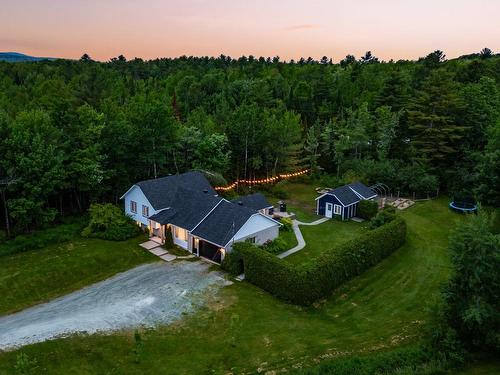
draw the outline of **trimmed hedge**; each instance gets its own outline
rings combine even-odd
[[[221,268],[229,273],[234,276],[240,275],[244,272],[244,268],[243,259],[241,254],[237,245],[250,244],[245,242],[240,243],[236,243],[233,247],[232,251],[225,254],[224,258],[221,264]]]
[[[358,204],[357,215],[361,218],[368,220],[372,219],[376,214],[377,216],[378,208],[378,204],[376,201],[368,200],[361,200]]]
[[[307,306],[318,300],[327,296],[335,289],[345,282],[353,278],[379,262],[404,244],[406,236],[406,224],[403,219],[397,218],[389,223],[362,235],[333,249],[326,251],[321,255],[302,265],[293,265],[249,243],[238,243],[234,245],[232,258],[243,258],[245,279],[281,299],[295,304]]]

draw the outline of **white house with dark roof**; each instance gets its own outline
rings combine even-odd
[[[148,230],[152,239],[160,243],[164,243],[167,231],[171,231],[173,240],[175,244],[195,254],[220,263],[226,252],[231,251],[233,242],[247,241],[261,245],[278,237],[280,224],[264,213],[272,207],[262,195],[256,196],[243,197],[235,202],[231,202],[219,196],[202,173],[198,172],[185,173],[136,183],[121,197],[125,202],[125,213],[134,219],[143,229]]]
[[[370,188],[360,182],[356,182],[351,184],[328,190],[328,191],[316,198],[317,214],[323,216],[330,218],[337,217],[343,220],[356,216],[358,204],[361,200],[374,200],[378,195]]]

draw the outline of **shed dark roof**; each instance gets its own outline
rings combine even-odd
[[[263,194],[259,193],[256,193],[244,196],[243,196],[236,199],[232,200],[233,203],[238,204],[241,202],[241,205],[256,210],[260,210],[266,208],[268,208],[272,206],[267,200]]]
[[[177,191],[180,189],[189,190],[196,192],[202,192],[206,190],[209,195],[216,195],[215,191],[202,173],[195,171],[185,173],[156,179],[142,181],[134,184],[140,188],[155,210],[159,210],[174,206]]]
[[[337,188],[329,190],[328,194],[332,194],[336,196],[341,203],[345,206],[347,206],[351,204],[356,203],[360,201],[360,198],[350,189],[348,185],[344,186],[338,187]]]
[[[193,230],[192,234],[220,246],[225,246],[238,231],[256,211],[246,207],[242,206],[224,200]]]
[[[378,195],[374,191],[362,183],[360,182],[354,182],[354,183],[347,185],[365,199],[366,199],[373,198],[371,197]]]

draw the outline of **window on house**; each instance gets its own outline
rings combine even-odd
[[[175,227],[174,232],[176,238],[183,241],[187,241],[187,232],[185,229],[177,227]]]
[[[145,205],[143,205],[142,208],[142,215],[145,217],[149,217],[149,207]]]
[[[339,205],[334,205],[334,214],[341,215],[342,213],[342,207]]]
[[[248,237],[250,238],[246,238],[245,241],[246,242],[253,243],[253,245],[256,241],[256,237]]]
[[[133,201],[130,201],[130,209],[132,213],[137,213],[137,202]]]

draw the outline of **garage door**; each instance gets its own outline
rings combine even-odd
[[[219,247],[207,242],[200,240],[199,243],[199,255],[215,262],[220,264],[221,262],[221,252],[219,251]]]

